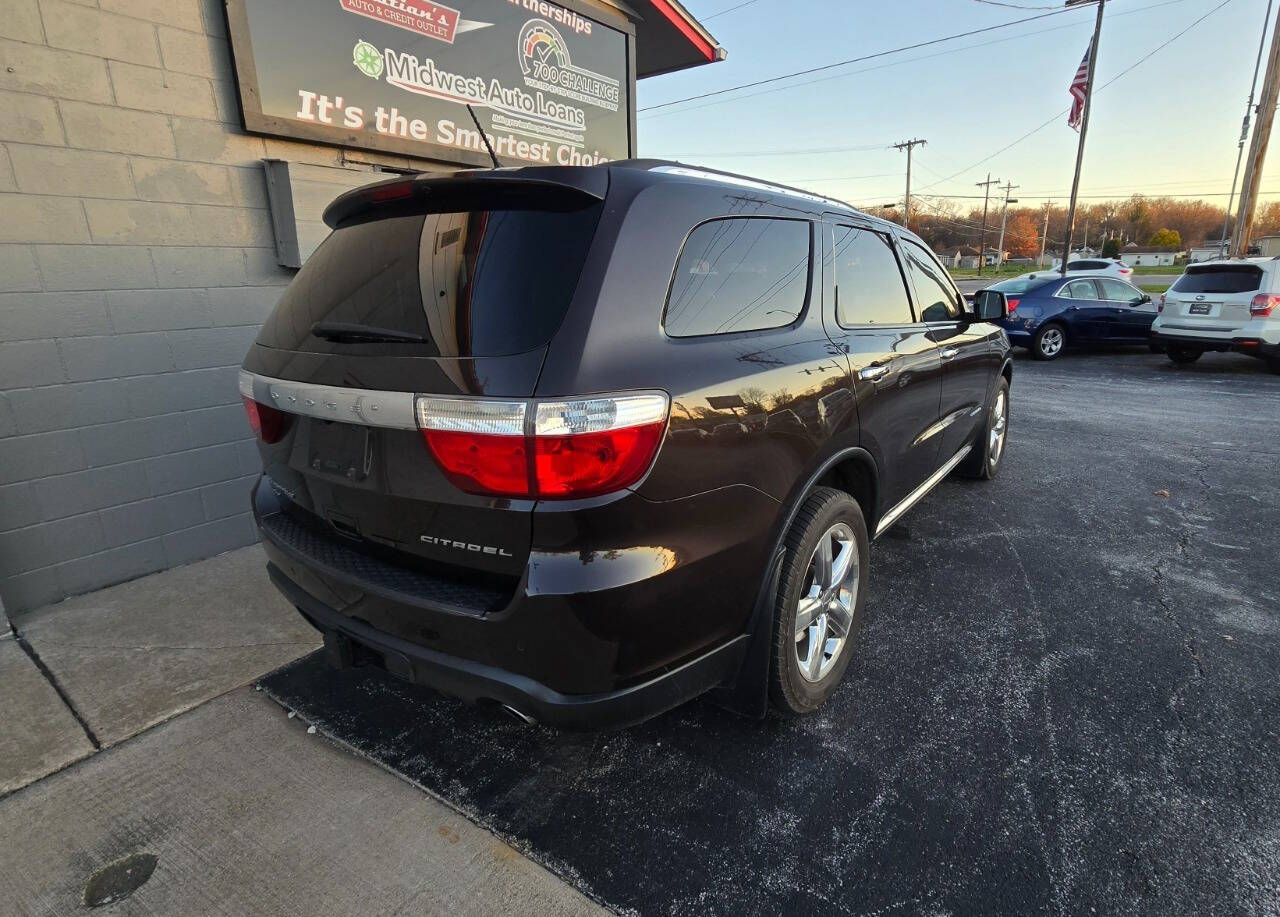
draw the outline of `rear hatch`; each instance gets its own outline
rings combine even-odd
[[[1190,265],[1165,294],[1161,323],[1164,328],[1228,335],[1240,329],[1251,320],[1250,304],[1259,291],[1265,275],[1258,265],[1245,262]]]
[[[414,425],[414,394],[527,398],[533,395],[546,350],[572,299],[603,207],[604,170],[595,171],[589,191],[542,181],[531,194],[509,178],[496,181],[420,180],[372,188],[410,186],[411,200],[397,193],[338,199],[338,227],[314,253],[286,291],[246,359],[242,380],[271,442],[259,441],[265,469],[291,518],[342,546],[425,572],[516,584],[529,552],[532,501],[466,494],[445,477]],[[269,430],[275,408],[285,411],[277,430]]]

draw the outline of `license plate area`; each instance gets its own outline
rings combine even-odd
[[[373,442],[370,429],[361,425],[316,420],[311,422],[309,443],[308,464],[312,471],[353,482],[363,481],[367,478],[372,467],[372,456]]]
[[[1189,305],[1188,314],[1193,315],[1209,315],[1212,308],[1212,303],[1193,303]]]

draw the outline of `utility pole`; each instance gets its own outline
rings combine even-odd
[[[984,182],[974,183],[979,187],[984,187],[984,204],[982,224],[980,239],[978,262],[978,274],[981,275],[985,259],[985,238],[987,223],[989,196],[989,190],[991,185],[1000,183],[999,177],[993,180],[988,172],[988,179]]]
[[[1225,257],[1230,223],[1231,212],[1244,151],[1245,144],[1248,138],[1259,71],[1266,41],[1266,25],[1270,18],[1272,0],[1268,0],[1255,65],[1238,144],[1237,160],[1225,215],[1223,228],[1219,243],[1219,257]]]
[[[1246,257],[1266,152],[1280,94],[1280,16],[1277,16],[1268,63],[1258,107],[1258,120],[1254,131],[1241,189],[1238,214],[1230,252],[1230,257]]]
[[[1097,66],[1098,51],[1105,4],[1105,0],[1098,0],[1095,27],[1089,50],[1089,61],[1075,167],[1067,219],[1063,255],[1061,263],[1061,276],[1066,276],[1071,247],[1082,162],[1092,102],[1092,93]],[[1077,5],[1088,0],[1067,0],[1065,5],[1070,6]]]
[[[1013,189],[1020,187],[1009,182],[1002,187],[1005,193],[1002,210],[1001,226],[999,236],[999,241],[997,247],[997,267],[1002,265],[1004,256],[1003,243],[1005,235],[1007,216],[1007,208],[1010,203],[1017,203],[1017,199],[1011,199],[1010,194]]]
[[[891,147],[900,151],[905,149],[907,156],[906,179],[906,189],[904,203],[903,225],[908,227],[911,208],[910,198],[911,190],[911,167],[912,151],[915,146],[928,144],[925,139],[914,139],[896,144]]]
[[[1036,265],[1038,267],[1042,266],[1044,258],[1047,240],[1047,235],[1049,223],[1051,200],[1046,201],[1041,243],[1039,255]]]

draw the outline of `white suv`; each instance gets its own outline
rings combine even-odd
[[[1067,275],[1095,277],[1112,277],[1133,283],[1134,273],[1132,268],[1120,261],[1105,259],[1076,259],[1067,264]],[[1021,279],[1060,274],[1060,261],[1054,268],[1021,275]]]
[[[1158,315],[1152,327],[1151,340],[1154,349],[1162,350],[1176,363],[1192,363],[1205,351],[1234,351],[1267,360],[1273,371],[1280,372],[1280,260],[1256,258],[1205,262],[1190,265],[1160,300]]]

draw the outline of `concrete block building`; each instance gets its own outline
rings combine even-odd
[[[275,66],[320,85],[355,79],[371,101],[409,110],[417,99],[373,75],[401,53],[443,57],[476,35],[515,48],[502,29],[531,26],[562,41],[561,53],[599,54],[604,88],[619,87],[608,133],[593,138],[593,107],[578,146],[608,148],[612,158],[634,154],[634,79],[719,59],[724,53],[678,3],[593,0],[451,0],[451,7],[422,0],[333,0],[292,7],[297,41],[278,41],[276,17],[291,6],[282,0],[38,0],[7,0],[0,22],[0,606],[10,615],[72,595],[249,544],[256,539],[246,497],[259,460],[237,391],[238,364],[295,268],[324,235],[318,212],[337,192],[396,173],[484,165],[489,157],[475,145],[442,146],[443,127],[425,142],[327,123],[304,123],[279,96]],[[323,28],[383,42],[353,68],[349,37],[334,34],[336,53],[326,59],[306,30]],[[500,123],[515,135],[535,129],[523,121],[481,109],[495,134]],[[433,108],[422,123],[443,126],[445,116]],[[602,43],[616,33],[619,58]]]

